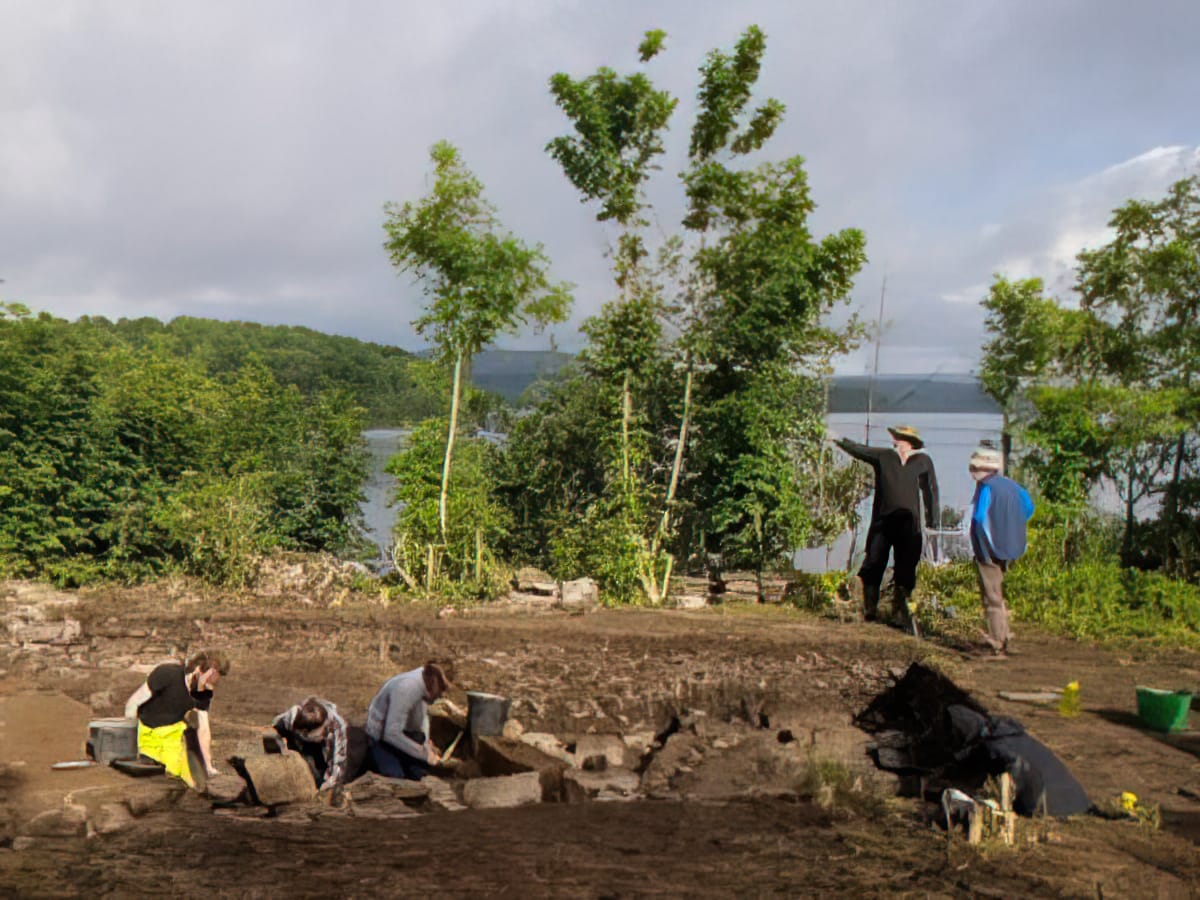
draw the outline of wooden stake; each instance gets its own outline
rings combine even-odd
[[[1002,821],[1002,838],[1005,844],[1012,845],[1015,839],[1015,815],[1013,808],[1014,782],[1009,772],[1003,772],[999,780],[1001,797],[1000,801]]]
[[[969,812],[968,825],[968,843],[974,845],[980,843],[982,839],[983,827],[983,809],[976,803]]]

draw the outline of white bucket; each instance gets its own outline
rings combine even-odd
[[[86,748],[87,756],[99,763],[106,765],[117,759],[134,759],[138,756],[137,739],[137,719],[103,718],[89,721]]]

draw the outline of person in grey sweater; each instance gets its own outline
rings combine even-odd
[[[384,683],[369,705],[365,729],[368,737],[370,758],[373,770],[387,777],[420,780],[432,765],[436,765],[441,760],[438,751],[429,739],[428,705],[443,695],[450,686],[442,667],[428,661],[424,666],[394,676]]]

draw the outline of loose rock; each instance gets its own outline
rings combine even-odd
[[[105,835],[114,833],[128,829],[135,824],[135,819],[125,802],[113,802],[101,805],[91,820],[92,827],[97,834]]]
[[[523,774],[474,779],[466,783],[463,792],[463,801],[469,808],[507,808],[540,803],[542,799],[542,786],[540,777],[538,772],[528,772]]]
[[[583,578],[572,581],[563,582],[560,602],[563,608],[571,610],[589,609],[599,604],[599,593],[598,584],[590,578]]]
[[[244,759],[244,767],[246,776],[253,793],[261,804],[271,806],[283,803],[312,800],[316,797],[317,789],[307,762],[297,752],[278,755],[266,755]]]
[[[48,810],[36,816],[21,828],[22,835],[30,837],[49,837],[53,838],[82,836],[86,832],[87,824],[87,811],[82,805],[68,804],[60,808]]]
[[[611,767],[621,767],[625,764],[626,745],[620,735],[606,734],[608,735],[581,735],[576,741],[575,758],[581,762],[593,757],[602,757],[605,761],[604,766]]]
[[[563,776],[564,791],[567,801],[576,803],[594,800],[626,800],[636,798],[641,782],[637,774],[627,769],[610,768],[602,771],[584,771],[574,770],[565,772]]]

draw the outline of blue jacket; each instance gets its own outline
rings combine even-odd
[[[975,559],[984,562],[1012,561],[1020,557],[1026,550],[1026,523],[1033,513],[1034,505],[1025,489],[1015,482],[997,473],[976,484],[970,533]]]

